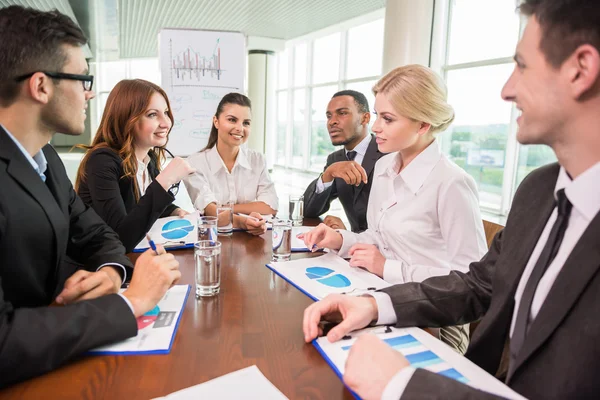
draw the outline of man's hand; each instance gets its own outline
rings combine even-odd
[[[121,267],[106,266],[96,272],[91,272],[83,270],[79,270],[66,280],[63,289],[56,299],[56,303],[64,305],[84,300],[100,297],[105,295],[117,293],[121,285],[121,277],[116,269]]]
[[[343,243],[343,238],[341,234],[322,223],[315,228],[305,233],[298,234],[297,238],[303,240],[305,244],[310,251],[315,251],[318,249],[327,248],[335,250],[339,250]]]
[[[162,246],[157,245],[158,256],[154,251],[150,249],[143,253],[137,260],[134,268],[134,272],[129,287],[123,294],[131,303],[134,309],[135,318],[150,310],[161,300],[169,288],[178,282],[181,276],[179,269],[179,263],[172,254],[166,252]]]
[[[343,379],[349,388],[355,392],[363,399],[368,400],[381,399],[383,392],[390,381],[400,370],[410,365],[403,355],[372,334],[362,334],[351,347],[345,366],[345,371]]]
[[[384,273],[384,267],[386,260],[377,247],[377,246],[369,244],[354,244],[349,250],[349,254],[351,257],[349,265],[355,267],[362,267],[382,278]]]
[[[347,230],[346,226],[340,218],[333,216],[330,215],[326,216],[323,222],[324,224],[333,229],[338,229]]]
[[[245,225],[244,229],[249,233],[253,235],[260,235],[266,232],[267,229],[266,222],[263,218],[262,215],[256,212],[253,212],[248,215],[253,218],[246,217],[242,217]]]
[[[340,161],[330,165],[322,174],[321,178],[324,183],[330,182],[335,178],[340,178],[350,185],[359,186],[361,182],[367,184],[368,178],[366,171],[361,165],[354,161]]]
[[[304,311],[303,326],[305,341],[309,342],[323,333],[318,324],[323,319],[334,321],[342,320],[337,326],[331,329],[327,335],[327,339],[331,342],[337,341],[351,331],[365,327],[378,318],[377,304],[374,298],[370,296],[359,297],[336,294],[330,294],[322,300],[311,305]]]

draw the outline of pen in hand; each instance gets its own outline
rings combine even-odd
[[[152,249],[156,254],[157,255],[159,255],[159,253],[156,246],[154,242],[151,238],[149,234],[146,234],[146,239],[148,240],[149,244]]]
[[[241,213],[237,213],[235,214],[241,217],[245,217],[256,221],[261,221],[263,220],[256,217]]]

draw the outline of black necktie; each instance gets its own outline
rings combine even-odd
[[[513,364],[525,340],[527,333],[531,306],[536,289],[547,268],[551,263],[555,257],[561,245],[565,232],[567,228],[572,205],[565,195],[564,189],[557,191],[557,199],[558,216],[552,228],[547,241],[537,261],[527,282],[519,304],[513,334],[510,340],[511,360]]]
[[[348,151],[346,154],[346,156],[349,161],[353,161],[355,158],[357,154],[357,152],[355,151]]]

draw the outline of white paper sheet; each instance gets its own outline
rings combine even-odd
[[[343,375],[345,364],[349,350],[359,336],[365,333],[373,333],[396,350],[402,353],[409,361],[413,367],[426,369],[432,372],[439,373],[481,390],[511,399],[525,399],[478,366],[443,343],[421,329],[415,328],[399,328],[379,326],[353,332],[337,342],[330,343],[326,337],[321,337],[316,340],[317,344],[329,359],[330,364]]]
[[[283,262],[272,262],[266,265],[313,298],[320,299],[332,293],[343,293],[357,295],[370,290],[382,289],[391,285],[389,283],[363,269],[349,266],[347,261],[333,253],[329,253],[322,256]]]
[[[310,226],[299,226],[295,227],[292,227],[291,252],[307,252],[308,250],[303,240],[297,238],[298,234],[305,233],[315,228]]]
[[[117,343],[100,347],[90,351],[91,354],[161,354],[168,353],[175,334],[179,319],[186,299],[190,289],[190,285],[177,285],[170,288],[155,308],[137,319],[138,327],[138,333],[136,336]]]
[[[171,217],[159,218],[152,226],[148,233],[152,240],[157,244],[161,244],[167,249],[170,247],[181,247],[192,244],[198,240],[197,225],[198,213],[194,212],[182,217],[175,216]],[[134,251],[144,251],[150,247],[146,237],[140,241],[140,243],[135,247]]]
[[[164,397],[154,399],[179,400],[216,399],[234,400],[243,399],[284,400],[288,399],[261,373],[261,372],[255,365],[222,376],[201,384],[178,391]]]

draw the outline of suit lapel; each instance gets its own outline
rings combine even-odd
[[[600,266],[600,249],[598,237],[600,237],[600,214],[597,214],[576,244],[551,288],[538,314],[530,327],[521,351],[517,357],[513,371],[520,367],[551,335],[557,328],[575,304]]]
[[[21,151],[7,135],[1,127],[0,130],[0,157],[8,161],[7,172],[22,189],[36,200],[45,213],[54,231],[56,238],[60,237],[59,232],[62,224],[64,226],[62,211],[58,206],[58,202],[49,189],[32,167]],[[57,248],[57,254],[61,254],[58,250],[59,242],[55,240]],[[51,170],[51,164],[49,161],[47,171]]]
[[[380,155],[376,141],[373,135],[371,135],[371,140],[368,147],[364,157],[361,165],[365,169],[367,176],[370,176],[373,170],[376,163],[380,157]],[[361,182],[359,186],[354,190],[354,201],[355,203],[359,195],[362,191],[366,185]]]

